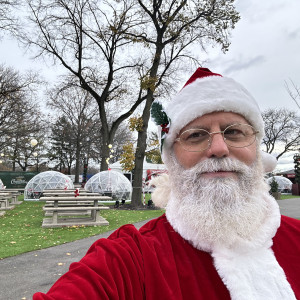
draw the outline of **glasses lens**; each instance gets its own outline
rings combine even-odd
[[[255,141],[256,133],[254,129],[251,125],[243,124],[235,124],[228,127],[224,130],[224,139],[227,145],[234,147],[240,148],[249,146],[250,145]]]
[[[210,136],[208,132],[202,129],[191,129],[184,131],[180,136],[180,141],[184,149],[191,152],[195,152],[202,151],[208,148],[210,143]]]

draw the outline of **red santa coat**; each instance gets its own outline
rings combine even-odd
[[[117,230],[107,239],[101,239],[95,242],[80,262],[71,264],[70,270],[57,281],[47,294],[35,293],[33,300],[44,299],[107,299],[111,300],[128,299],[145,299],[149,300],[166,299],[206,299],[230,299],[230,295],[213,265],[213,260],[210,254],[196,249],[175,232],[164,215],[159,218],[149,222],[138,231],[133,225],[126,225]],[[274,238],[273,250],[280,265],[283,269],[297,299],[300,299],[300,221],[282,216],[281,225]]]

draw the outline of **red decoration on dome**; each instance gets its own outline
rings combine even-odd
[[[76,197],[79,196],[79,188],[76,188],[74,192],[74,196]]]

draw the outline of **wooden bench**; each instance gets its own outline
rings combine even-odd
[[[93,207],[94,203],[93,201],[81,200],[79,201],[59,201],[58,206],[59,207],[71,207],[71,209],[67,211],[58,211],[58,214],[61,216],[80,215],[90,215],[92,211],[88,210],[82,209],[82,212],[78,211],[74,211],[73,212],[72,207],[84,207],[82,206],[89,207]],[[44,206],[44,208],[53,208],[54,206],[54,201],[52,200],[48,200]],[[45,216],[51,216],[53,215],[53,211],[46,211],[45,214]]]
[[[87,226],[98,225],[109,225],[107,220],[100,216],[100,210],[109,209],[109,207],[99,206],[98,201],[105,199],[110,199],[109,197],[101,196],[78,196],[77,197],[71,196],[51,196],[41,197],[39,201],[46,201],[46,205],[42,209],[52,217],[50,218],[44,218],[42,226],[48,228],[68,226],[79,226],[83,225]],[[83,213],[88,215],[88,217],[82,217]],[[65,218],[58,217],[63,214]],[[80,218],[77,216],[81,216]]]
[[[108,207],[76,207],[43,207],[43,210],[47,212],[52,212],[52,218],[44,218],[43,222],[42,227],[47,228],[63,227],[70,226],[82,226],[82,225],[86,226],[105,225],[109,225],[109,222],[100,215],[100,210],[105,210],[110,208]],[[75,212],[82,212],[82,210],[87,210],[91,211],[90,217],[78,218],[80,217],[73,217],[74,215],[79,216]],[[58,218],[58,213],[63,211],[67,212],[66,216],[70,218]],[[75,213],[73,215],[70,213]]]

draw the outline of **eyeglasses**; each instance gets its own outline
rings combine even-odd
[[[203,129],[199,129],[195,128],[189,129],[181,133],[179,137],[174,140],[179,141],[182,146],[184,150],[191,152],[200,152],[205,150],[209,148],[211,144],[213,135],[218,133],[222,134],[224,141],[228,146],[236,148],[241,148],[249,146],[255,142],[256,135],[260,131],[256,131],[251,125],[245,124],[234,124],[227,127],[222,131],[214,132],[209,132]]]

